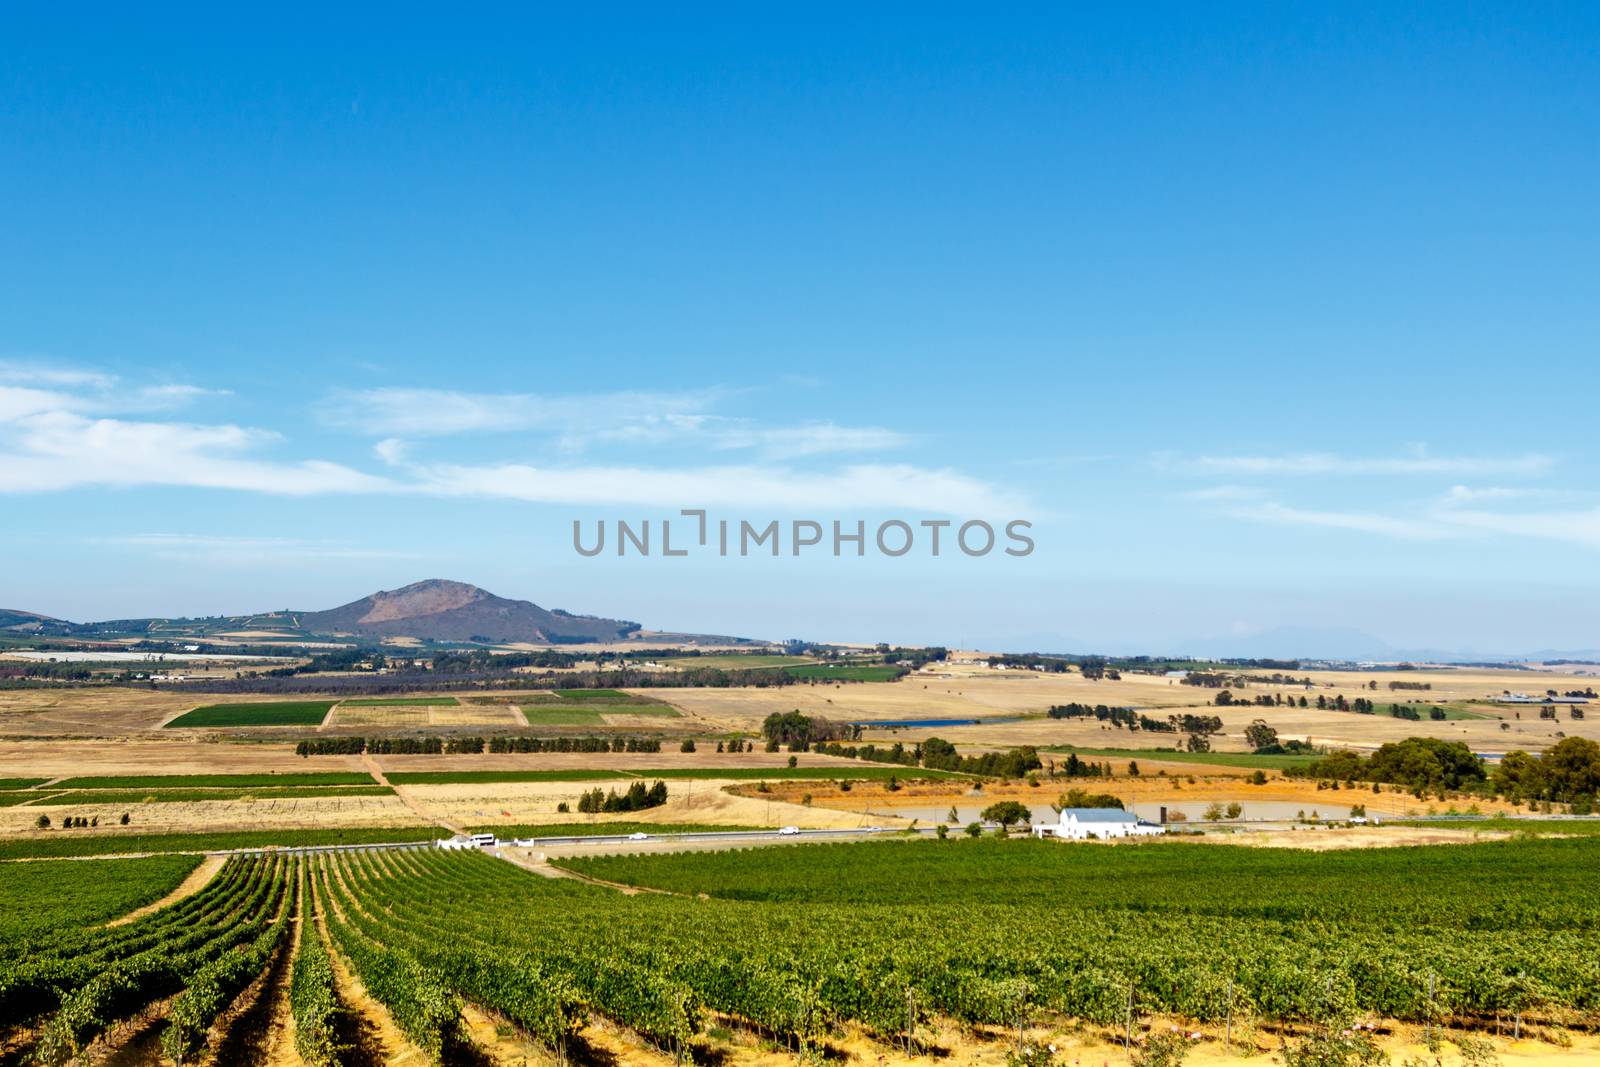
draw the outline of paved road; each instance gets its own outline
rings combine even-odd
[[[782,834],[775,830],[757,830],[651,834],[639,841],[628,835],[578,835],[499,840],[494,847],[554,851],[558,856],[596,847],[634,846],[647,851],[729,848],[749,844],[784,844],[836,840],[860,840],[909,836],[932,837],[938,829],[930,825],[907,831],[869,828],[801,829],[796,833]],[[432,841],[347,845],[283,846],[269,851],[307,854],[356,851],[370,851],[435,847]],[[1196,821],[1174,827],[1181,830],[1185,825],[1198,829],[1231,829],[1248,833],[1310,828],[1292,820],[1269,820],[1261,822],[1211,823]],[[1598,821],[1600,816],[1526,815],[1511,817],[1532,824],[1558,824],[1563,821]],[[1446,820],[1468,826],[1490,816],[1426,816],[1426,821]],[[1379,828],[1404,826],[1409,820],[1385,820]],[[231,851],[248,855],[270,850],[259,847]],[[1315,826],[1342,826],[1342,821],[1324,820]],[[984,825],[985,833],[994,831],[994,825]],[[962,830],[951,830],[952,837]]]

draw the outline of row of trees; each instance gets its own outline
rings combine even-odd
[[[307,739],[296,742],[296,754],[303,757],[324,755],[393,754],[525,753],[588,753],[627,752],[654,753],[660,751],[660,739],[631,737],[538,737],[517,735],[491,737],[378,737],[342,736]]]
[[[834,722],[819,716],[807,716],[797,710],[786,713],[772,713],[764,720],[762,728],[763,737],[771,744],[789,745],[792,750],[808,750],[814,745],[820,742],[857,739],[861,731],[859,726]]]
[[[1455,791],[1499,796],[1518,803],[1557,803],[1570,805],[1575,812],[1588,813],[1600,805],[1600,743],[1584,738],[1566,737],[1540,756],[1517,750],[1509,753],[1492,769],[1463,743],[1416,737],[1383,745],[1368,758],[1349,751],[1336,752],[1304,768],[1286,769],[1288,775],[1349,782],[1358,781],[1398,785],[1414,791]]]
[[[619,794],[614,789],[607,792],[597,787],[581,794],[577,807],[579,813],[610,813],[633,812],[660,806],[667,802],[668,792],[665,782],[659,780],[647,788],[642,780],[634,782],[625,792]]]
[[[1568,737],[1540,756],[1520,751],[1509,752],[1492,771],[1490,780],[1497,794],[1522,803],[1547,801],[1571,804],[1575,809],[1592,810],[1600,793],[1600,744],[1586,738]]]
[[[1286,775],[1349,781],[1360,781],[1399,785],[1414,790],[1464,791],[1481,786],[1489,779],[1485,763],[1463,743],[1424,737],[1413,737],[1400,742],[1388,742],[1366,758],[1349,750],[1339,751],[1305,767],[1286,769]]]

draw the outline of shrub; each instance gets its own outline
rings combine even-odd
[[[1149,1034],[1138,1049],[1133,1051],[1131,1061],[1134,1067],[1177,1067],[1182,1064],[1188,1053],[1201,1036],[1197,1033],[1187,1033],[1174,1028],[1165,1032]]]

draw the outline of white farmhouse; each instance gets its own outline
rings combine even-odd
[[[1067,808],[1060,812],[1059,823],[1037,823],[1033,825],[1033,836],[1040,838],[1055,838],[1067,840],[1103,839],[1160,835],[1166,832],[1164,826],[1146,822],[1123,810],[1111,808]]]

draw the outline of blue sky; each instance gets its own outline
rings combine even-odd
[[[1501,651],[1595,647],[1600,511],[1593,409],[1600,379],[1600,13],[1580,5],[1247,5],[999,11],[945,7],[611,10],[586,19],[505,9],[447,25],[426,12],[293,10],[220,21],[213,9],[113,12],[10,5],[0,20],[0,502],[1,604],[75,618],[326,606],[425,576],[460,577],[506,595],[673,628],[762,635],[1172,652],[1252,640],[1281,628],[1361,630],[1398,646]],[[572,519],[662,518],[700,504],[731,518],[1027,517],[1039,547],[1026,559],[581,559],[569,547]]]

